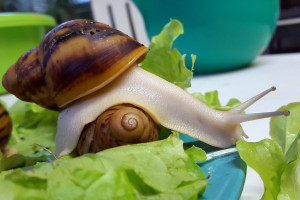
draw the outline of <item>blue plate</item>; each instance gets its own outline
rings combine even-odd
[[[205,173],[207,177],[208,186],[207,186],[204,194],[197,199],[201,200],[204,199],[208,200],[212,199],[217,200],[239,200],[244,186],[247,166],[244,162],[240,157],[238,153],[233,147],[228,150],[234,150],[229,153],[216,156],[204,162],[197,163]],[[193,145],[201,148],[206,151],[207,154],[219,152],[223,149],[213,147],[197,140],[186,135],[181,134],[180,137],[184,142],[185,146],[189,147]]]

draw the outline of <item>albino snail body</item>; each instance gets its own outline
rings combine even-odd
[[[62,111],[59,116],[56,143],[57,152],[60,156],[68,154],[75,148],[82,129],[87,124],[92,121],[109,107],[122,103],[130,103],[142,108],[159,124],[170,129],[185,133],[206,143],[214,146],[224,148],[234,145],[238,139],[242,139],[245,135],[242,128],[239,123],[244,121],[261,118],[285,113],[280,112],[252,115],[241,115],[240,113],[252,103],[275,88],[271,88],[250,101],[228,112],[214,110],[201,102],[180,88],[142,69],[138,66],[133,66],[110,84],[90,95],[78,101],[74,104]]]
[[[246,115],[241,114],[245,109],[257,100],[276,88],[271,88],[228,112],[217,111],[205,105],[180,88],[142,69],[138,65],[146,56],[148,49],[123,33],[104,24],[87,20],[72,20],[58,26],[49,32],[38,47],[24,54],[15,65],[11,66],[3,78],[3,86],[10,92],[14,94],[19,98],[26,101],[32,101],[47,108],[61,111],[59,116],[56,140],[56,152],[60,157],[69,153],[77,147],[82,153],[91,152],[89,148],[102,149],[98,146],[88,145],[79,138],[87,139],[87,143],[94,143],[93,139],[98,137],[91,136],[97,119],[104,112],[114,106],[121,104],[131,104],[142,109],[142,114],[147,117],[153,126],[149,134],[147,141],[151,141],[158,138],[157,133],[157,126],[163,126],[187,134],[211,145],[219,147],[229,147],[245,135],[239,122],[284,114],[287,116],[288,112],[280,112]],[[82,131],[89,137],[80,137]],[[132,141],[144,142],[144,139],[137,139]],[[152,122],[152,118],[156,122],[155,126]],[[111,139],[115,144],[116,138]]]

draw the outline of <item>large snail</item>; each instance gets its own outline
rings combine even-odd
[[[158,139],[158,127],[162,126],[191,136],[214,146],[224,148],[234,145],[238,139],[242,139],[245,134],[240,124],[245,121],[278,115],[288,115],[288,112],[277,112],[245,115],[241,113],[257,100],[275,88],[271,88],[227,112],[214,110],[193,97],[189,93],[157,76],[146,71],[139,67],[138,63],[143,60],[148,51],[146,47],[119,31],[101,23],[88,20],[74,20],[59,25],[48,33],[38,47],[24,54],[15,65],[11,66],[3,78],[3,84],[5,88],[19,98],[26,101],[32,101],[50,109],[60,110],[56,140],[56,153],[60,156],[68,154],[77,148],[80,153],[93,152],[110,147],[110,145],[93,145],[98,136],[93,135],[96,130],[109,124],[105,119],[97,123],[101,115],[109,109],[117,109],[113,106],[123,105],[132,107],[141,111],[151,126],[150,130],[144,127],[141,129],[149,132],[150,136],[144,137],[142,133],[136,134],[139,139],[128,139],[126,135],[111,139],[100,135],[103,141],[121,144],[150,141]],[[120,115],[117,120],[123,127],[122,120],[124,115]],[[119,133],[112,133],[97,130],[97,132],[114,135]],[[130,125],[134,124],[139,121],[131,120]]]
[[[0,152],[1,150],[3,153],[5,148],[8,143],[9,139],[11,135],[12,127],[12,121],[7,111],[4,106],[0,103]]]

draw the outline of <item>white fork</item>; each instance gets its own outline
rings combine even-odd
[[[110,25],[110,26],[119,30],[132,37],[138,41],[146,46],[149,46],[150,42],[147,34],[144,22],[143,16],[133,2],[129,0],[91,0],[91,4],[93,17],[95,21],[101,22]]]

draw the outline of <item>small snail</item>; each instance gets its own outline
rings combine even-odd
[[[12,127],[12,121],[7,111],[4,106],[0,103],[0,151],[4,152],[4,150],[8,142],[11,135]]]
[[[56,109],[60,111],[56,140],[56,153],[60,156],[68,154],[76,148],[79,152],[94,151],[105,148],[95,141],[98,137],[92,134],[95,130],[99,129],[98,119],[106,110],[118,105],[133,106],[139,109],[154,121],[150,133],[155,135],[147,136],[147,142],[157,139],[157,127],[161,126],[187,134],[211,145],[223,148],[234,145],[237,140],[246,136],[240,124],[245,121],[278,115],[288,115],[288,112],[277,112],[245,115],[240,113],[260,98],[276,88],[273,87],[258,95],[241,105],[227,112],[214,110],[193,97],[189,93],[159,77],[140,68],[138,64],[143,60],[148,51],[146,47],[119,31],[101,23],[88,20],[73,20],[59,25],[47,34],[39,46],[25,54],[7,72],[3,78],[3,84],[5,88],[19,98],[28,101],[32,101],[50,109]],[[127,143],[127,141],[120,142],[118,137],[108,141],[114,143]],[[132,140],[143,142],[144,140]]]
[[[85,126],[82,132],[80,137],[76,148],[78,153],[81,155],[89,152],[94,153],[110,148],[127,144],[146,142],[158,140],[158,133],[159,129],[151,117],[141,109],[133,105],[127,104],[120,104],[107,109],[95,120]]]

